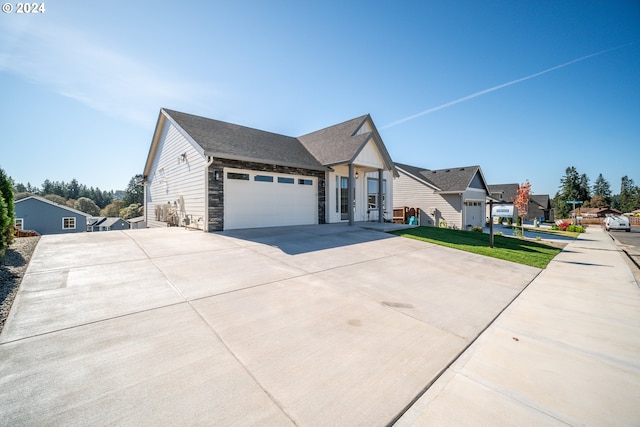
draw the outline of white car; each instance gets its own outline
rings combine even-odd
[[[606,231],[615,230],[624,230],[627,232],[631,231],[630,221],[628,217],[622,216],[607,216],[604,223]]]

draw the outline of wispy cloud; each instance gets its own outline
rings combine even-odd
[[[495,86],[474,93],[412,115],[395,121],[380,128],[381,129],[387,129],[417,118],[458,104],[478,97],[531,79],[585,60],[594,57],[616,50],[620,49],[633,44],[637,42],[632,42],[600,51],[587,55],[544,70],[536,73]]]
[[[66,97],[76,100],[94,109],[139,125],[148,126],[150,110],[154,117],[161,106],[205,104],[205,98],[215,94],[215,90],[209,85],[187,81],[184,77],[174,77],[166,70],[160,70],[124,53],[100,44],[89,35],[76,30],[42,25],[26,27],[16,25],[5,27],[0,33],[0,72],[8,72],[28,79]]]

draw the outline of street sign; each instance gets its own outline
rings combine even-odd
[[[583,204],[583,201],[577,201],[569,200],[571,201],[566,201],[566,204],[572,204],[576,205],[579,204]]]

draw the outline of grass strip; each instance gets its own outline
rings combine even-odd
[[[477,232],[431,227],[418,227],[416,228],[394,231],[392,234],[478,254],[544,269],[553,258],[562,250],[539,242],[529,240],[500,236],[494,236],[494,248],[489,248],[489,235]]]

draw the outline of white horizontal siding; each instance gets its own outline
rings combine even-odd
[[[403,172],[399,170],[399,177],[394,181],[393,188],[393,205],[397,208],[405,206],[413,208],[420,208],[421,212],[420,219],[422,225],[433,225],[438,226],[441,221],[445,221],[449,227],[454,225],[460,229],[462,221],[462,216],[459,196],[437,194],[433,188],[428,186],[409,176]]]
[[[146,188],[146,202],[145,211],[148,227],[166,226],[166,222],[156,220],[156,207],[166,205],[179,206],[179,200],[184,200],[183,209],[177,209],[181,226],[185,218],[189,217],[193,222],[189,225],[205,230],[205,220],[206,192],[205,175],[206,159],[200,147],[192,145],[169,120],[166,120],[161,132],[155,157],[152,164]],[[182,153],[186,153],[186,160],[182,160]]]

